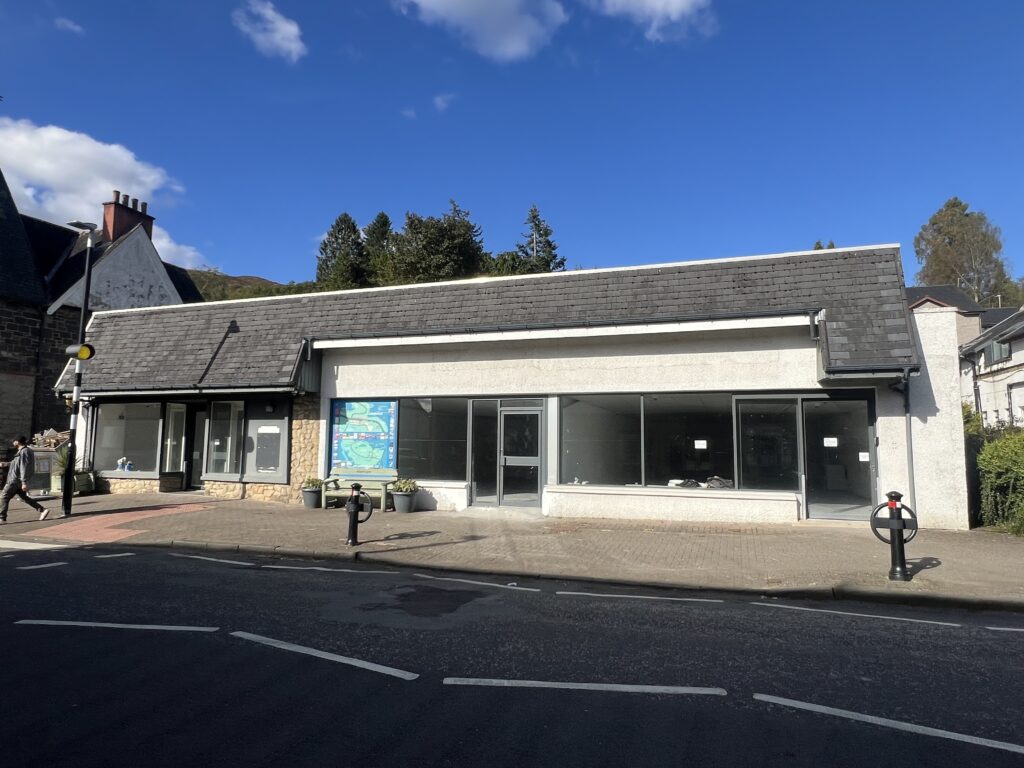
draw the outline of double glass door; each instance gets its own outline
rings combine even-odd
[[[519,400],[478,400],[473,402],[471,462],[472,472],[471,490],[472,504],[504,506],[539,506],[541,495],[541,471],[543,412],[538,399]]]

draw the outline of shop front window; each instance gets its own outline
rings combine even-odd
[[[397,469],[400,476],[425,479],[462,481],[466,480],[468,399],[462,398],[418,398],[400,400],[398,414],[398,454]]]
[[[247,405],[246,434],[244,442],[244,469],[243,480],[249,482],[280,483],[288,483],[289,416],[287,402],[270,399],[250,401]]]
[[[210,405],[209,440],[207,455],[207,474],[227,474],[236,475],[240,473],[243,443],[244,405],[243,401],[215,401]]]
[[[163,457],[161,469],[165,472],[181,472],[183,468],[186,414],[187,410],[185,404],[169,403],[166,407]]]
[[[96,421],[96,433],[93,464],[96,471],[115,471],[130,467],[135,472],[157,472],[157,459],[160,443],[160,424],[161,406],[157,403],[100,403]]]
[[[635,485],[642,483],[641,462],[641,395],[581,395],[560,398],[560,482],[571,484]]]
[[[727,394],[650,394],[644,396],[645,485],[679,485],[683,482],[704,483],[716,476],[731,482],[733,478],[734,452],[732,409],[731,397]]]
[[[737,400],[737,414],[739,433],[740,487],[749,489],[799,491],[798,403],[796,399],[766,399],[762,400]]]

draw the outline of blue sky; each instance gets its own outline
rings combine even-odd
[[[1006,259],[1015,277],[1024,273],[1024,3],[872,0],[349,0],[335,3],[251,0],[151,3],[116,0],[0,0],[0,164],[24,211],[55,220],[96,217],[114,187],[149,201],[165,258],[285,281],[312,278],[318,239],[342,210],[364,224],[383,209],[400,225],[406,211],[437,215],[452,197],[482,226],[489,251],[512,248],[533,202],[550,224],[570,267],[610,266],[800,250],[829,237],[841,245],[902,242],[908,281],[915,272],[912,237],[945,199],[956,194],[1003,229]]]

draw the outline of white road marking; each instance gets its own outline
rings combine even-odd
[[[19,566],[15,568],[18,570],[27,570],[48,568],[68,565],[68,562],[52,562],[48,563],[28,566]]]
[[[465,579],[446,577],[438,577],[414,572],[413,576],[424,579],[448,581],[512,590],[534,592],[540,592],[540,589],[534,588],[521,587],[516,585],[508,585]]]
[[[239,631],[229,633],[233,636],[280,649],[312,656],[323,659],[353,666],[407,680],[413,680],[418,678],[419,674],[339,655],[263,636]]]
[[[567,591],[557,591],[556,595],[593,597],[604,598],[639,599],[648,600],[673,601],[715,603],[724,603],[722,599],[691,598],[679,597],[655,596],[640,595],[595,593]]]
[[[263,565],[262,568],[271,569],[313,571],[364,574],[386,574],[401,575],[399,571],[381,570],[368,570],[337,568],[331,568],[315,566],[298,566],[276,565]]]
[[[24,541],[4,539],[0,539],[0,550],[46,550],[65,549],[70,545]]]
[[[1024,628],[1006,627],[998,627],[991,626],[985,628],[993,631],[1014,632],[1024,632]]]
[[[709,695],[726,696],[727,692],[720,688],[689,687],[673,686],[621,684],[557,682],[547,681],[448,677],[443,679],[443,684],[448,685],[506,687],[541,688],[635,693],[689,695]]]
[[[783,698],[762,694],[754,694],[753,699],[780,705],[834,716],[917,734],[932,736],[1003,750],[1024,755],[1024,746],[977,737],[899,721]]]
[[[172,631],[205,632],[218,632],[218,627],[181,626],[173,625],[133,624],[77,621],[42,620],[21,620],[14,623],[24,625],[69,626],[103,628]]]
[[[133,556],[137,553],[131,552],[126,552],[122,553],[98,555],[93,556],[97,559],[117,558],[120,557]]]
[[[774,603],[758,602],[751,602],[751,604],[760,606],[803,611],[826,613],[857,617],[870,618],[945,626],[954,627],[960,627],[960,624],[947,622],[881,615],[859,613],[825,609],[820,609],[798,606],[793,606]]]
[[[213,562],[228,564],[247,566],[252,566],[252,563],[247,562],[216,558],[194,555],[188,555],[176,553],[169,553],[171,556],[181,558],[196,559]]]

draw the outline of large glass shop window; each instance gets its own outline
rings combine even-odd
[[[331,400],[331,469],[355,468],[360,469],[396,469],[397,449],[398,400],[373,400],[367,401]]]
[[[645,481],[647,485],[681,485],[680,481],[703,483],[716,476],[731,482],[733,478],[734,456],[733,426],[731,397],[727,394],[650,394],[644,396]]]
[[[641,483],[641,412],[639,395],[581,395],[560,398],[560,420],[561,430],[560,483],[575,484],[628,485]]]
[[[767,399],[763,400],[737,400],[737,413],[739,433],[740,487],[752,489],[773,490],[799,490],[798,406],[795,399]]]
[[[157,457],[160,441],[160,424],[161,406],[157,403],[103,403],[99,407],[96,423],[96,435],[94,455],[94,469],[98,471],[125,469],[130,465],[133,471],[157,472]]]
[[[467,432],[468,400],[464,398],[418,398],[400,400],[398,418],[398,451],[397,468],[400,476],[414,478],[440,480],[465,480],[467,460]]]

